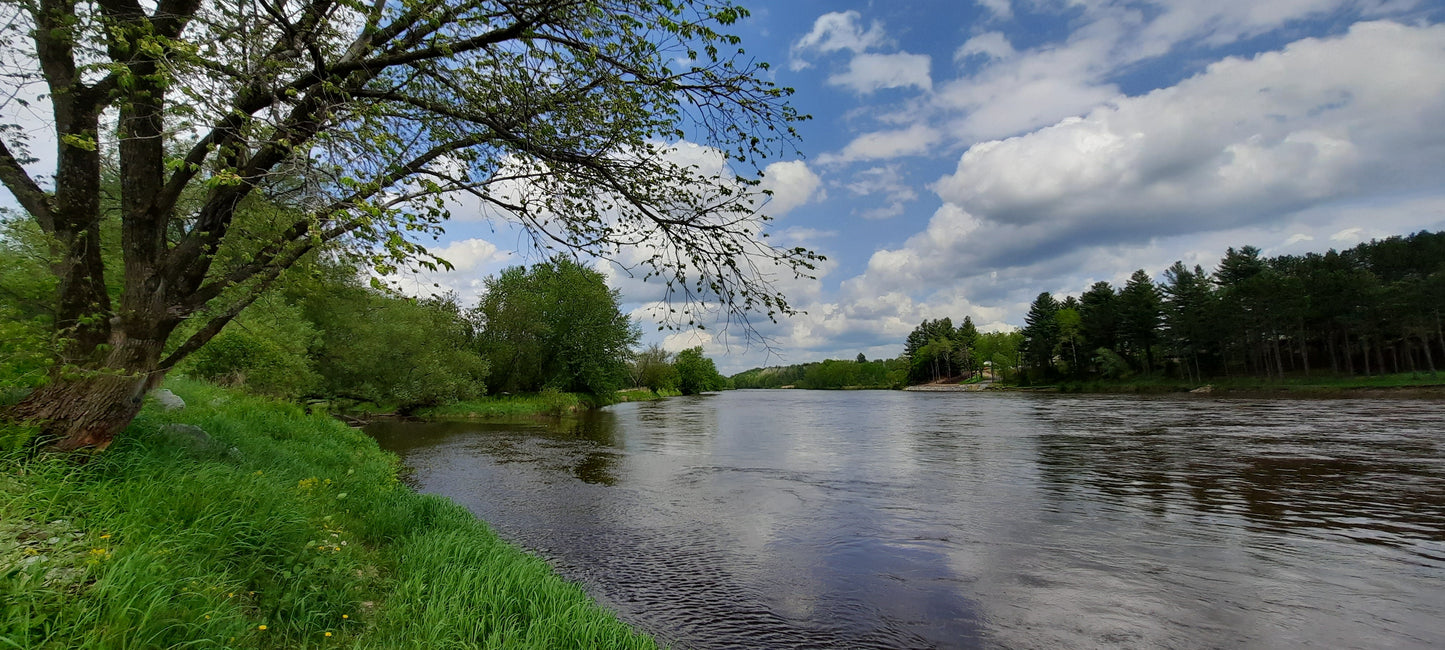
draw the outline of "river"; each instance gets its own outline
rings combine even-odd
[[[417,489],[450,497],[473,511],[507,539],[542,556],[624,620],[682,648],[1428,647],[1445,645],[1445,402],[1433,400],[1329,400],[1084,396],[1007,393],[822,392],[744,391],[619,405],[559,424],[375,423],[367,430],[411,467]]]

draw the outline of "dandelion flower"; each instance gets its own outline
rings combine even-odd
[[[263,625],[258,625],[258,630],[263,631],[267,630],[267,625],[261,624]]]
[[[349,619],[349,615],[343,614],[342,617],[344,619]]]
[[[332,635],[332,633],[330,632],[326,632],[324,633],[325,637],[331,637]]]
[[[100,536],[100,539],[109,539],[111,536],[111,534],[104,534]]]

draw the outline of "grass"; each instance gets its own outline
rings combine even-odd
[[[494,396],[419,409],[414,415],[430,419],[499,419],[540,416],[559,416],[588,408],[588,401],[581,395],[551,390],[546,390],[535,394]]]
[[[453,420],[499,420],[562,416],[584,410],[621,402],[652,401],[683,395],[680,391],[670,390],[653,391],[646,389],[630,389],[616,392],[608,396],[597,396],[562,392],[548,389],[536,394],[493,396],[419,409],[414,415],[426,419]]]
[[[503,542],[465,509],[443,498],[416,494],[397,481],[398,462],[366,436],[326,417],[306,415],[301,408],[193,382],[168,382],[190,405],[182,411],[164,414],[149,405],[109,450],[80,463],[72,456],[4,457],[0,479],[0,647],[27,648],[469,648],[651,648],[654,642],[628,628],[539,560]],[[166,430],[172,424],[199,425],[214,441],[203,445]]]
[[[1189,391],[1208,384],[1213,392],[1234,393],[1276,393],[1310,395],[1328,395],[1362,391],[1400,389],[1437,389],[1445,387],[1445,373],[1433,375],[1427,372],[1417,372],[1352,377],[1317,374],[1309,377],[1298,375],[1277,379],[1250,377],[1213,378],[1201,383],[1172,378],[1133,378],[1125,380],[1106,380],[1061,383],[1058,388],[1064,392],[1105,393],[1161,393]]]
[[[656,401],[670,397],[675,397],[682,396],[682,392],[674,389],[668,389],[654,390],[643,388],[634,388],[616,392],[614,398],[614,403],[649,401]]]

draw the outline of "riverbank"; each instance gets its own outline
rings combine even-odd
[[[555,417],[616,403],[643,401],[653,401],[682,395],[676,390],[653,391],[643,388],[618,391],[605,398],[589,395],[551,391],[532,394],[492,396],[420,409],[413,414],[417,418],[431,420],[491,420],[539,417]]]
[[[1189,393],[1205,395],[1249,396],[1344,397],[1392,396],[1401,397],[1445,397],[1445,374],[1433,376],[1427,373],[1400,373],[1388,375],[1345,377],[1328,376],[1288,377],[1283,379],[1245,378],[1216,378],[1204,383],[1168,378],[1155,379],[1099,380],[1028,386],[1009,385],[989,381],[966,383],[935,383],[909,386],[903,390],[918,392],[972,392],[985,390],[1023,392],[1053,392],[1095,394],[1170,394]]]
[[[23,648],[207,646],[241,648],[357,647],[368,648],[423,648],[446,647],[651,648],[655,645],[591,601],[578,587],[562,580],[544,562],[504,542],[465,509],[444,498],[413,493],[398,481],[399,462],[367,436],[329,417],[305,414],[300,407],[179,379],[167,383],[189,406],[170,413],[151,403],[109,450],[79,463],[75,456],[22,457],[14,451],[4,454],[0,492],[0,645]]]

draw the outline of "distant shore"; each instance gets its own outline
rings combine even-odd
[[[1006,385],[998,382],[958,383],[937,383],[909,386],[903,390],[919,392],[975,392],[979,391],[1046,392],[1089,394],[1192,394],[1204,396],[1261,397],[1445,397],[1445,373],[1434,375],[1427,373],[1402,373],[1360,377],[1291,377],[1269,380],[1257,378],[1223,378],[1202,382],[1188,382],[1175,379],[1062,382],[1055,384],[1028,386]]]

